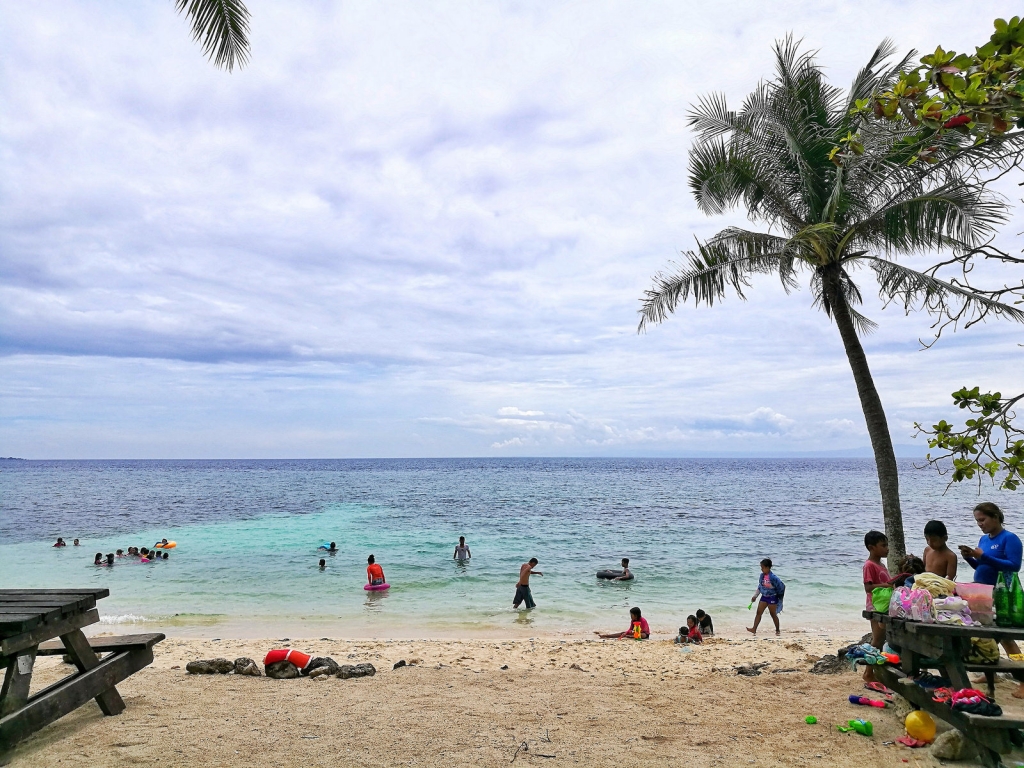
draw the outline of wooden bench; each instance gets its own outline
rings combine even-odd
[[[164,640],[166,635],[160,633],[94,637],[88,639],[90,647],[97,653],[110,653],[150,649],[155,644]],[[38,646],[37,655],[62,655],[68,652],[62,641],[58,639],[42,643]]]
[[[965,626],[917,622],[881,613],[864,611],[865,617],[885,623],[887,640],[892,646],[900,648],[900,666],[887,665],[874,667],[874,672],[878,679],[904,697],[914,706],[948,723],[962,732],[965,738],[978,748],[980,762],[989,768],[1003,767],[1000,755],[1011,751],[1018,731],[1024,728],[1024,720],[1006,716],[986,717],[955,711],[947,704],[933,701],[933,692],[914,683],[914,677],[923,669],[936,669],[957,689],[973,687],[968,676],[969,671],[984,672],[993,694],[996,672],[1009,671],[1020,674],[1024,664],[1002,659],[996,664],[968,664],[963,660],[971,651],[971,641],[973,637],[989,638],[999,642],[1024,640],[1024,629],[978,626]]]
[[[1024,729],[1024,720],[1004,716],[998,717],[988,717],[954,711],[948,704],[933,701],[931,692],[919,686],[898,668],[890,665],[874,667],[875,674],[879,680],[902,696],[916,708],[923,710],[955,727],[979,748],[979,756],[984,765],[994,767],[1003,765],[999,756],[1010,752],[1013,748],[1009,731]]]

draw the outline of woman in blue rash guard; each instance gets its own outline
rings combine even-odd
[[[994,585],[1000,572],[1018,573],[1021,569],[1023,548],[1020,537],[1004,528],[1004,515],[998,506],[991,502],[982,502],[975,507],[973,513],[976,521],[983,534],[976,549],[961,544],[959,548],[964,560],[975,570],[974,579],[976,583]],[[1008,640],[1001,643],[1008,654],[1020,654],[1020,649],[1014,641]],[[1024,680],[1012,696],[1024,699]]]

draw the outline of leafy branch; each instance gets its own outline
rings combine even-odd
[[[915,422],[916,433],[927,435],[929,449],[938,449],[938,454],[926,454],[927,463],[944,475],[952,473],[947,489],[954,483],[977,478],[980,493],[982,478],[987,476],[995,481],[997,474],[1004,473],[999,486],[1003,490],[1016,490],[1024,480],[1024,429],[1014,424],[1016,404],[1024,400],[1024,393],[1005,399],[999,392],[981,394],[978,387],[969,390],[965,387],[951,394],[956,405],[974,415],[958,430],[943,419],[929,430]]]
[[[985,155],[991,161],[1020,156],[1021,146],[1020,138],[1024,133],[1024,22],[1016,16],[1009,21],[998,19],[994,21],[995,31],[988,41],[971,54],[946,51],[940,46],[932,53],[922,57],[918,67],[904,70],[891,87],[855,100],[852,113],[872,123],[888,123],[904,134],[897,149],[909,165],[921,161],[934,164],[950,153],[955,154],[964,149],[988,144]],[[863,151],[863,141],[858,131],[853,131],[837,143],[830,158],[838,164]],[[1008,155],[995,151],[1002,144]]]

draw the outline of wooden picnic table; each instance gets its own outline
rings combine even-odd
[[[153,661],[153,645],[165,638],[162,634],[138,635],[118,639],[120,643],[96,644],[100,650],[109,654],[101,660],[82,631],[83,627],[100,621],[95,602],[109,595],[108,589],[0,589],[0,669],[6,669],[0,696],[0,758],[18,742],[94,698],[105,715],[115,715],[124,710],[125,705],[115,686]],[[31,678],[37,654],[67,653],[77,668],[77,672],[42,690],[30,695]]]
[[[988,681],[990,697],[994,700],[995,673],[1001,671],[1024,672],[1024,663],[1001,659],[997,664],[988,665],[968,663],[963,660],[971,648],[971,638],[988,638],[999,642],[1011,640],[1024,642],[1024,629],[989,626],[966,626],[919,622],[893,617],[883,613],[864,611],[864,617],[885,623],[887,643],[899,650],[900,663],[899,667],[888,665],[874,667],[875,674],[884,684],[901,694],[917,708],[924,710],[956,727],[977,747],[983,764],[995,768],[1003,765],[999,756],[1012,750],[1011,731],[1024,728],[1024,720],[1007,717],[987,717],[954,711],[948,704],[933,701],[932,692],[916,684],[913,678],[924,669],[935,669],[948,679],[954,689],[972,688],[968,672],[984,672]]]

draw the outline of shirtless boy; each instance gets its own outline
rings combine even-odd
[[[926,572],[938,575],[955,582],[957,568],[957,554],[947,547],[948,534],[945,526],[941,521],[933,520],[927,523],[924,529],[924,534],[927,544],[923,553]]]
[[[537,558],[531,558],[529,562],[522,565],[520,569],[519,581],[517,582],[515,595],[513,603],[513,608],[518,608],[521,603],[525,602],[527,610],[536,607],[529,584],[529,577],[532,575],[543,576],[543,572],[532,570],[539,562]]]

